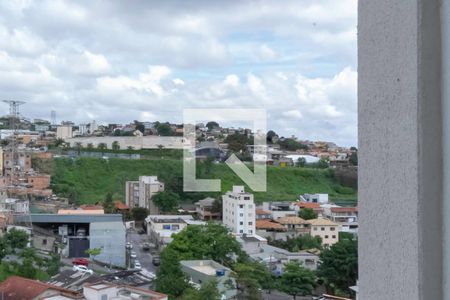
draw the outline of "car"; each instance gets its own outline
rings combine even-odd
[[[152,261],[153,265],[155,266],[159,266],[160,264],[160,257],[158,256],[153,256]]]
[[[137,269],[141,269],[142,267],[139,261],[136,261],[134,264],[134,268]]]
[[[89,264],[89,260],[85,258],[76,258],[72,260],[72,264],[75,265],[82,265],[87,267]]]
[[[126,248],[128,249],[132,249],[133,247],[133,245],[129,242],[126,243]]]
[[[93,274],[93,270],[89,269],[85,266],[81,265],[74,265],[73,267],[73,271],[75,271],[83,273],[88,273],[92,275]]]
[[[142,246],[142,250],[145,251],[149,251],[150,249],[150,244],[148,243],[144,243]]]
[[[132,251],[130,255],[131,258],[136,259],[137,257],[136,253],[133,251]]]

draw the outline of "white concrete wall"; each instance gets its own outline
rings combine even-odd
[[[440,34],[439,1],[426,0],[404,1],[376,0],[360,0],[358,10],[358,31],[359,173],[359,297],[364,300],[419,299],[442,299],[442,224],[441,220],[442,182],[440,67]]]

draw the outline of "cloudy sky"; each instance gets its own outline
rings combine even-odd
[[[268,127],[285,136],[295,135],[302,139],[334,141],[341,145],[356,145],[357,136],[356,87],[356,0],[230,1],[42,1],[19,0],[0,2],[0,98],[28,101],[21,109],[25,117],[49,119],[51,109],[57,112],[57,121],[70,120],[77,122],[128,122],[133,120],[182,122],[182,108],[266,108],[268,113]],[[6,112],[8,106],[1,104],[0,108]]]

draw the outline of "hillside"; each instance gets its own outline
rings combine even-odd
[[[206,196],[219,196],[221,193],[182,193],[182,162],[178,160],[141,160],[111,159],[107,160],[92,158],[81,158],[73,160],[66,158],[57,158],[49,162],[35,161],[36,168],[44,169],[52,173],[52,187],[57,194],[69,197],[79,203],[93,203],[103,200],[106,194],[110,192],[118,199],[123,199],[125,181],[137,179],[139,175],[156,175],[166,184],[166,188],[179,193],[184,201],[191,202]],[[331,170],[288,167],[283,168],[268,166],[267,171],[268,188],[267,192],[259,192],[254,194],[257,201],[270,200],[296,200],[299,194],[308,193],[329,193],[329,198],[351,203],[356,201],[356,194],[351,188],[343,188],[336,180]],[[243,184],[233,171],[223,164],[199,165],[199,173],[204,174],[203,178],[217,178],[222,180],[222,192],[229,191],[233,184]]]

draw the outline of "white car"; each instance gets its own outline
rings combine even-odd
[[[133,245],[129,242],[126,243],[126,248],[128,249],[132,249],[133,247]]]
[[[73,271],[81,272],[84,273],[88,273],[92,275],[93,274],[93,270],[89,269],[85,266],[81,265],[74,265],[73,267]]]
[[[132,251],[130,255],[131,258],[136,259],[137,257],[136,253],[133,251]]]
[[[142,266],[141,265],[137,260],[134,264],[134,268],[137,269],[142,269]]]

